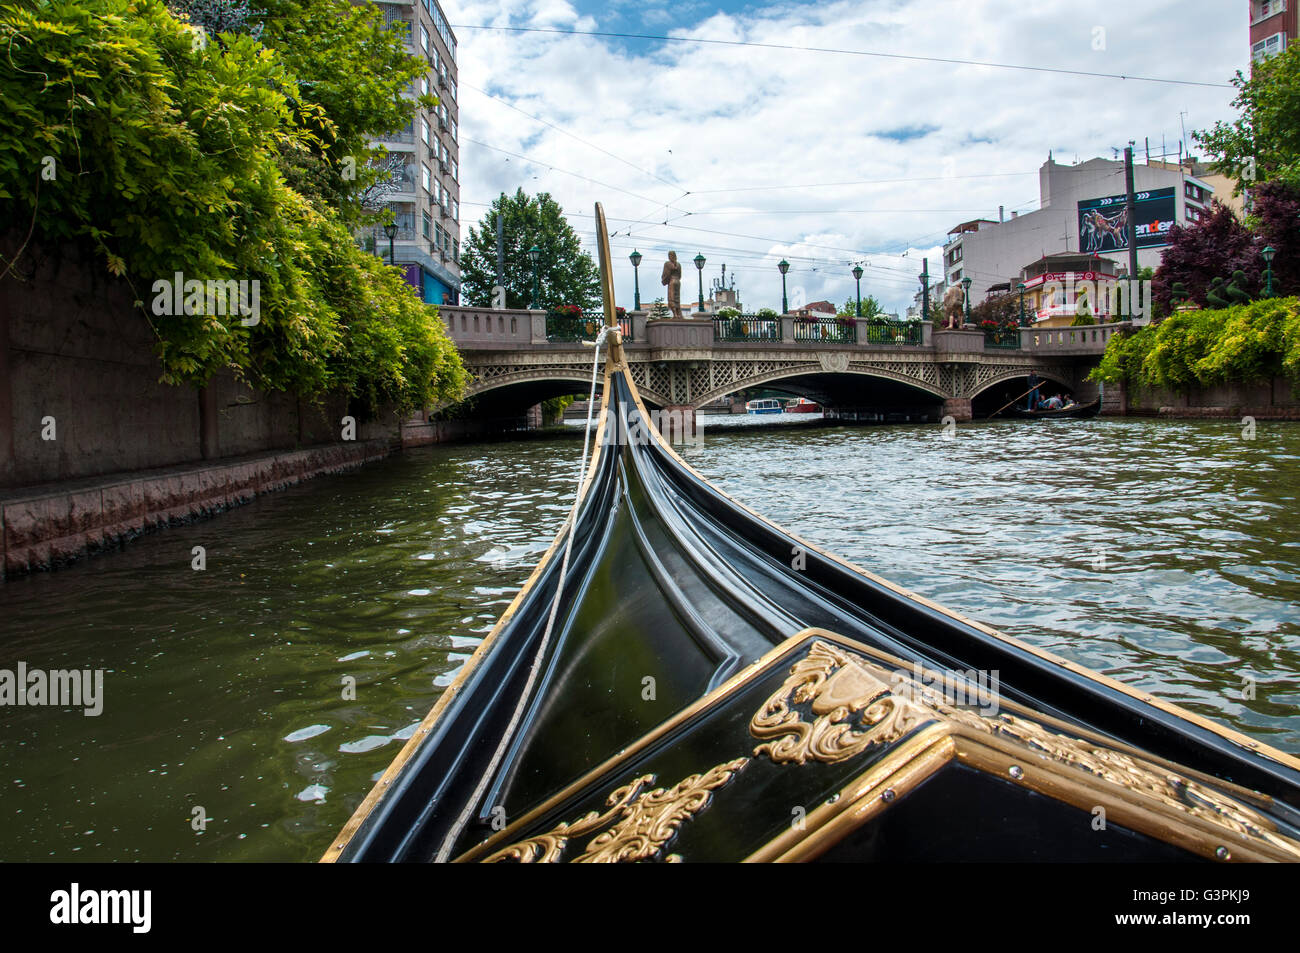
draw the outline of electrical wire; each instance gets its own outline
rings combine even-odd
[[[1230,84],[1062,68],[940,57],[823,47],[815,47],[710,38],[684,37],[634,33],[534,27],[518,27],[475,24],[456,24],[452,29],[600,37],[618,39],[631,39],[751,48],[771,50],[866,57],[951,65],[988,67],[988,68],[1151,83],[1216,88],[1233,88]]]

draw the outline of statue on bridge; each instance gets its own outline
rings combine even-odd
[[[668,258],[664,265],[661,277],[661,284],[667,287],[667,303],[673,317],[679,319],[683,318],[681,303],[681,290],[682,268],[677,259],[675,251],[669,251]]]
[[[964,308],[965,294],[963,288],[960,284],[954,284],[946,293],[942,302],[942,313],[944,320],[943,327],[948,328],[961,327],[964,322]]]

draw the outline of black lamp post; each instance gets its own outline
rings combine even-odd
[[[382,227],[389,241],[390,249],[389,262],[390,266],[395,264],[394,251],[394,241],[398,228],[395,222],[389,222]]]
[[[969,324],[971,315],[970,306],[970,298],[969,291],[972,280],[969,276],[960,280],[964,290],[965,322]]]
[[[859,266],[855,266],[852,270],[856,285],[856,317],[861,318],[861,305],[860,282],[863,273],[863,269]]]
[[[1276,250],[1271,246],[1266,246],[1262,251],[1262,255],[1266,263],[1266,284],[1265,297],[1273,297],[1272,284],[1272,277],[1271,264],[1275,256]]]
[[[1019,300],[1019,322],[1022,327],[1027,326],[1024,307],[1024,295],[1026,288],[1025,284],[1022,282],[1018,284]]]
[[[634,309],[639,312],[641,308],[639,294],[639,265],[644,257],[635,248],[629,256],[629,258],[634,268]]]
[[[702,281],[702,270],[706,262],[705,256],[698,252],[693,260],[697,268],[699,287],[699,292],[698,309],[700,313],[704,313],[704,303]]]
[[[533,280],[533,291],[531,308],[535,310],[538,306],[539,291],[538,272],[537,267],[541,252],[538,246],[534,245],[529,249],[528,254],[532,264]]]
[[[783,259],[779,262],[778,267],[782,277],[782,314],[787,314],[789,310],[786,288],[786,276],[790,266],[788,262]]]

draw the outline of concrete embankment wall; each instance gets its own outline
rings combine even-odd
[[[0,577],[55,567],[117,545],[145,532],[213,515],[250,500],[262,493],[281,489],[323,474],[341,472],[387,456],[392,449],[388,441],[370,441],[260,454],[115,476],[84,478],[23,490],[0,491]]]
[[[397,448],[435,443],[477,432],[475,422],[428,422],[422,414],[406,420],[389,411],[373,421],[358,420],[349,440],[342,425],[349,408],[343,396],[312,404],[285,393],[259,393],[228,374],[217,375],[202,389],[161,384],[153,331],[130,285],[76,252],[29,247],[0,283],[0,575],[47,567],[111,545],[149,529],[218,512],[261,493],[377,459]],[[11,262],[21,243],[12,235],[0,236],[0,253]]]
[[[1137,416],[1156,416],[1178,418],[1243,418],[1300,420],[1300,397],[1291,381],[1280,376],[1269,382],[1192,388],[1183,393],[1159,389],[1106,386],[1107,401],[1102,412]]]

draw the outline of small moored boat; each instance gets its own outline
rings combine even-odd
[[[760,399],[748,401],[745,406],[747,414],[778,414],[783,413],[784,409],[781,401],[774,399]]]
[[[609,330],[598,440],[569,518],[526,584],[327,850],[324,861],[598,862],[602,861],[931,860],[1086,861],[1300,860],[1300,760],[1157,698],[963,617],[796,537],[724,495],[684,462],[652,427],[615,329]],[[615,322],[604,211],[597,204],[596,219],[607,323]]]
[[[817,413],[822,411],[822,407],[817,403],[801,397],[795,400],[788,401],[784,406],[785,413]]]

